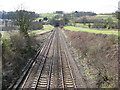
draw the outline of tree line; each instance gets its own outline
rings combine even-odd
[[[18,11],[20,10],[15,10],[17,11],[9,11],[11,12],[1,11],[0,13],[1,17],[0,18],[3,19],[17,19],[18,18],[17,14],[18,16]],[[39,17],[39,14],[36,13],[31,11],[26,11],[28,13],[33,17],[35,18]],[[24,11],[26,10],[22,10]]]
[[[11,24],[12,22],[13,26],[16,26],[14,27],[18,26],[21,31],[23,30],[24,31],[29,29],[30,30],[38,30],[43,28],[42,23],[36,22],[35,23],[36,18],[40,17],[38,16],[40,15],[36,13],[31,11],[21,10],[15,10],[17,11],[4,12],[6,11],[0,12],[1,18],[2,19],[4,20],[5,25],[6,26],[1,29],[6,30],[11,30],[11,27],[8,27],[7,23],[8,25],[8,21],[9,19]],[[16,30],[15,28],[14,30]]]

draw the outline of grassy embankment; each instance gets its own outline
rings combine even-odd
[[[92,33],[97,33],[106,34],[110,34],[120,36],[120,32],[118,31],[112,31],[108,30],[110,31],[97,30],[85,28],[79,28],[71,26],[65,26],[64,29],[67,30],[76,31],[80,31]]]
[[[31,34],[40,34],[51,31],[51,29],[52,31],[54,27],[50,25],[44,25],[44,28],[40,30],[35,30],[28,33]]]
[[[54,27],[50,25],[44,25],[44,28],[40,30],[37,30],[29,31],[29,34],[36,34],[34,35],[39,34],[40,34],[53,30]],[[6,39],[9,38],[10,34],[18,34],[18,32],[16,31],[0,31],[1,35],[2,33],[2,38]]]

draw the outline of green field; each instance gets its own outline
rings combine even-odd
[[[113,22],[118,22],[118,20],[115,16],[114,18],[113,15],[97,15],[95,16],[101,19],[105,19],[106,21],[110,16],[112,18]]]
[[[39,17],[35,20],[39,20],[42,19],[42,21],[44,17],[48,17],[46,18],[50,19],[56,15],[58,14],[50,13],[43,13],[39,15],[42,17]]]
[[[42,21],[43,19],[44,18],[40,17],[36,19],[38,22],[41,18]]]
[[[120,32],[116,31],[108,31],[96,30],[83,28],[79,28],[71,26],[65,26],[64,29],[67,30],[76,31],[80,31],[92,33],[97,33],[106,34],[110,34],[120,36]]]
[[[42,19],[42,21],[44,17],[48,17],[46,18],[50,19],[55,16],[58,15],[64,15],[62,14],[50,13],[41,13],[40,16],[42,16],[36,19],[37,20]]]
[[[41,14],[40,15],[40,16],[45,17],[47,17],[49,19],[59,14],[49,13],[43,13]]]

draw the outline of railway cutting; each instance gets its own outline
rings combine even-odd
[[[29,67],[25,72],[22,77],[22,79],[21,77],[12,88],[16,89],[17,90],[22,89],[26,89],[43,90],[61,89],[63,90],[66,89],[70,90],[68,89],[74,90],[72,89],[86,88],[87,86],[86,84],[82,78],[82,76],[78,69],[76,64],[74,61],[74,59],[71,54],[69,50],[68,46],[66,42],[66,39],[63,33],[60,28],[55,28],[48,37],[46,41],[45,41],[43,46],[36,57],[36,59],[32,62],[31,63]]]

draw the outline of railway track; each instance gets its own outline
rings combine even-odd
[[[79,85],[81,84],[76,80],[82,80],[78,78],[75,78],[80,76],[77,74],[78,75],[77,77],[74,71],[74,67],[73,69],[70,59],[71,58],[70,53],[68,53],[67,45],[65,43],[64,37],[62,33],[59,28],[55,28],[51,34],[48,38],[36,59],[28,70],[26,75],[23,76],[26,77],[21,80],[21,83],[19,83],[13,87],[14,89],[19,90],[17,89],[31,88],[35,90],[42,90],[59,89],[63,89],[61,90],[68,89],[76,89],[81,87],[81,88],[83,87]]]

